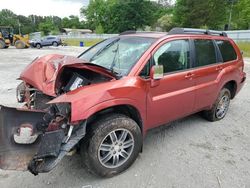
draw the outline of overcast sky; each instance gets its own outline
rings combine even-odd
[[[85,6],[88,4],[89,0],[0,0],[0,10],[3,9],[8,9],[12,11],[16,14],[19,14],[27,16],[33,14],[37,15],[46,16],[53,15],[61,17],[66,17],[72,15],[76,15],[80,16],[80,8],[85,5]]]

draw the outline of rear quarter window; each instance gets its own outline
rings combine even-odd
[[[232,45],[229,41],[220,40],[216,40],[216,44],[217,44],[219,48],[224,62],[232,61],[237,59],[237,55]]]

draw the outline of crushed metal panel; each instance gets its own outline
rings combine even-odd
[[[56,157],[46,157],[39,160],[39,156],[38,155],[34,157],[32,161],[29,163],[28,168],[31,173],[35,175],[38,175],[38,173],[43,173],[51,171],[63,158],[85,135],[86,133],[86,121],[83,121],[81,124],[75,131],[67,143],[62,145],[60,149],[59,155]]]
[[[27,170],[27,166],[30,161],[36,153],[38,149],[41,138],[39,136],[35,139],[33,143],[29,144],[28,143],[24,144],[17,143],[14,139],[14,135],[20,135],[20,128],[25,127],[25,125],[29,125],[28,127],[32,128],[32,133],[27,136],[31,136],[37,135],[38,131],[37,132],[36,126],[37,122],[42,121],[44,114],[43,112],[40,112],[24,110],[19,109],[0,106],[0,168],[7,170]],[[23,142],[26,139],[24,138]]]

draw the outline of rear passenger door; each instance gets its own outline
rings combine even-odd
[[[44,40],[44,45],[47,46],[51,45],[52,43],[53,37],[46,37],[45,42]]]
[[[48,40],[49,38],[48,43],[48,45],[52,45],[53,42],[57,40],[56,39],[55,37],[49,37]]]
[[[223,68],[222,65],[222,59],[220,54],[215,43],[212,39],[193,39],[192,42],[193,46],[192,50],[193,50],[194,61],[193,65],[195,85],[195,110],[200,110],[204,108],[208,107],[212,104],[213,104],[217,96],[217,79],[219,75]]]

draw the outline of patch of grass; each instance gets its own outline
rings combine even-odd
[[[237,44],[241,51],[243,51],[243,56],[246,57],[250,57],[250,42],[237,42]]]
[[[99,42],[103,40],[104,39],[63,39],[64,42],[69,46],[80,46],[80,42],[84,42],[84,46],[88,47],[94,45]]]

